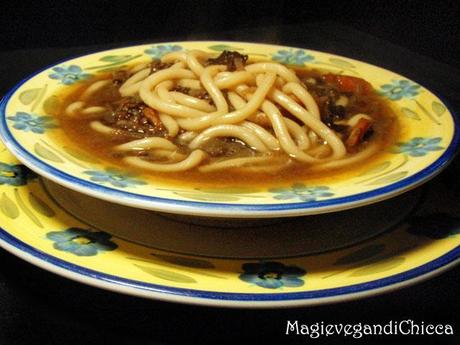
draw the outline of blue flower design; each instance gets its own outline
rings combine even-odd
[[[85,171],[84,173],[90,176],[90,180],[96,182],[103,184],[107,183],[120,188],[125,188],[130,186],[143,185],[147,183],[143,181],[138,179],[133,178],[132,175],[127,174],[112,168],[109,168],[104,171]]]
[[[280,50],[276,52],[276,53],[272,55],[272,60],[285,64],[302,66],[306,63],[311,62],[316,58],[303,50],[293,50],[292,48],[288,50]]]
[[[101,251],[112,251],[118,247],[116,243],[110,241],[111,235],[105,232],[94,232],[76,227],[72,227],[62,231],[54,231],[46,233],[46,237],[50,240],[54,241],[53,247],[58,250],[72,253],[78,256],[95,256]]]
[[[67,66],[69,67],[64,66],[60,66],[52,68],[54,73],[49,74],[49,78],[53,79],[60,80],[62,84],[69,85],[73,84],[78,81],[87,79],[93,75],[88,73],[84,73],[80,66],[74,65]]]
[[[283,287],[299,287],[304,285],[304,280],[300,278],[306,274],[305,270],[296,266],[287,266],[279,262],[271,261],[265,262],[263,261],[259,263],[246,263],[242,265],[243,273],[238,276],[240,280],[253,284],[263,288],[272,289],[277,289]]]
[[[439,137],[431,138],[413,137],[410,141],[401,143],[397,143],[395,147],[392,150],[393,153],[405,153],[413,157],[419,157],[424,156],[428,153],[432,151],[437,151],[445,149],[438,145],[442,139]]]
[[[0,185],[7,184],[5,185],[20,186],[26,185],[28,181],[36,177],[36,174],[34,173],[25,166],[20,164],[12,165],[0,162]]]
[[[34,114],[31,114],[23,112],[18,112],[13,116],[9,116],[6,118],[14,123],[13,128],[27,132],[30,131],[37,134],[43,134],[45,131],[45,129],[50,129],[59,127],[54,123],[54,118],[49,116],[42,116]]]
[[[420,85],[415,84],[407,80],[393,80],[391,84],[385,84],[381,86],[380,94],[394,101],[399,100],[403,98],[411,98],[419,94]]]
[[[297,183],[288,188],[274,188],[267,190],[270,192],[276,194],[273,198],[280,200],[299,199],[304,202],[313,202],[320,198],[329,197],[334,195],[334,193],[330,192],[330,188],[326,186],[314,186],[308,187],[301,183]]]
[[[163,57],[165,55],[169,53],[183,50],[183,48],[179,45],[157,45],[145,50],[144,52],[149,55],[153,58],[155,59],[159,59]]]

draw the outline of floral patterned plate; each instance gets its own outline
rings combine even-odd
[[[0,105],[0,136],[13,154],[23,163],[41,175],[71,189],[109,201],[135,207],[172,213],[216,217],[254,218],[296,216],[329,212],[360,206],[395,196],[417,186],[431,178],[447,165],[453,156],[459,141],[459,133],[455,118],[438,97],[418,84],[390,71],[358,61],[321,52],[280,46],[237,42],[216,42],[200,41],[154,44],[128,47],[99,52],[69,60],[47,68],[22,81],[5,96]],[[128,174],[65,143],[58,121],[48,114],[59,105],[58,92],[100,73],[133,63],[160,57],[169,52],[188,49],[200,49],[208,51],[236,50],[258,59],[271,60],[298,66],[305,66],[340,73],[363,77],[369,81],[390,103],[399,120],[401,133],[398,143],[369,164],[363,164],[341,178],[288,182],[266,187],[235,185],[217,186],[207,185],[205,181],[200,185],[184,186],[156,181],[147,176]]]
[[[189,224],[149,211],[113,204],[72,191],[38,177],[13,157],[4,147],[0,145],[0,246],[35,265],[68,278],[97,287],[132,295],[173,302],[225,307],[288,307],[321,304],[370,296],[403,287],[433,276],[453,266],[460,258],[460,203],[458,190],[442,180],[433,181],[423,190],[412,191],[390,201],[333,214],[335,218],[331,220],[329,215],[308,216],[309,228],[305,227],[305,218],[290,218],[261,226],[232,229]],[[124,219],[125,224],[117,227],[112,224],[110,215],[121,217],[124,211],[138,216]],[[145,227],[135,228],[143,217],[147,222]],[[354,231],[351,236],[346,236],[349,229]],[[241,229],[246,236],[237,235]]]

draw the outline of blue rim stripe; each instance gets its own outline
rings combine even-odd
[[[146,202],[158,206],[163,205],[184,207],[191,210],[195,208],[203,210],[225,210],[227,214],[231,211],[249,212],[283,211],[298,210],[319,209],[349,204],[385,196],[393,192],[407,189],[411,186],[425,181],[447,166],[454,157],[460,142],[460,121],[444,100],[438,97],[443,103],[451,114],[454,124],[454,131],[452,139],[448,147],[438,159],[426,168],[413,175],[389,185],[369,191],[348,196],[310,202],[267,204],[237,204],[215,203],[170,199],[144,195],[120,190],[98,184],[72,176],[42,161],[31,154],[17,142],[7,126],[6,113],[6,105],[16,90],[29,80],[42,72],[59,64],[88,54],[84,54],[76,57],[66,59],[56,64],[50,65],[26,77],[8,92],[0,102],[0,137],[11,151],[22,160],[28,162],[34,167],[58,179],[87,190],[91,190],[101,195],[110,196],[112,201],[121,199],[135,201]]]
[[[8,243],[16,248],[41,260],[74,273],[102,281],[111,285],[119,285],[128,288],[165,294],[196,298],[215,300],[248,302],[308,300],[331,297],[362,292],[369,291],[389,286],[409,280],[426,274],[434,271],[460,258],[460,245],[440,257],[423,265],[395,275],[372,281],[343,287],[311,291],[273,294],[274,293],[240,293],[218,292],[171,287],[137,281],[103,273],[70,263],[43,252],[21,241],[10,234],[2,228],[0,228],[0,239]]]

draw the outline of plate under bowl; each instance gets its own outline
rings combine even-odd
[[[460,206],[458,189],[442,180],[434,181],[422,191],[414,191],[381,204],[335,214],[331,217],[317,216],[287,219],[257,228],[222,229],[213,225],[203,226],[180,222],[146,211],[133,209],[102,202],[48,183],[43,183],[4,149],[0,143],[0,172],[16,171],[16,176],[2,175],[0,187],[0,246],[34,265],[79,282],[120,293],[166,301],[218,307],[263,308],[298,307],[345,301],[370,296],[404,287],[434,276],[457,264],[460,259]],[[123,214],[137,218],[132,224]],[[459,171],[452,171],[455,177]]]
[[[100,199],[134,207],[170,213],[210,217],[263,218],[310,215],[343,210],[376,202],[398,195],[425,182],[440,172],[454,156],[459,140],[457,121],[442,101],[431,92],[418,84],[398,74],[363,62],[323,52],[273,45],[237,42],[198,41],[161,43],[118,48],[74,58],[46,68],[26,78],[7,93],[0,105],[0,137],[11,152],[24,164],[39,174],[63,186]],[[109,68],[159,57],[171,50],[199,49],[208,51],[235,50],[267,60],[274,60],[314,68],[363,77],[371,83],[383,96],[388,98],[402,128],[397,149],[386,152],[368,166],[364,165],[346,178],[333,181],[298,181],[263,187],[242,185],[227,186],[216,188],[205,186],[183,186],[155,181],[147,176],[133,176],[114,169],[108,163],[87,155],[62,141],[63,134],[55,119],[47,115],[47,110],[60,100],[55,95],[69,84],[79,83],[90,75],[94,75]]]

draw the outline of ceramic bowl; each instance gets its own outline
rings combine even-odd
[[[23,80],[4,96],[0,106],[0,136],[9,150],[24,164],[39,174],[61,185],[97,198],[134,207],[170,213],[211,217],[259,218],[308,215],[343,210],[376,202],[400,194],[425,182],[441,171],[454,156],[459,139],[457,120],[440,99],[421,85],[398,74],[363,62],[323,52],[273,45],[237,42],[200,41],[196,42],[173,42],[132,46],[103,51],[71,59],[46,68]],[[63,90],[100,73],[134,63],[159,58],[170,51],[198,49],[217,53],[224,50],[236,50],[251,57],[361,77],[369,81],[382,96],[388,99],[401,127],[401,132],[397,143],[369,164],[364,164],[349,171],[345,178],[290,181],[263,187],[239,184],[214,187],[206,184],[185,186],[157,181],[146,175],[134,175],[63,142],[63,135],[58,119],[49,115],[59,104],[60,100],[57,96]]]

